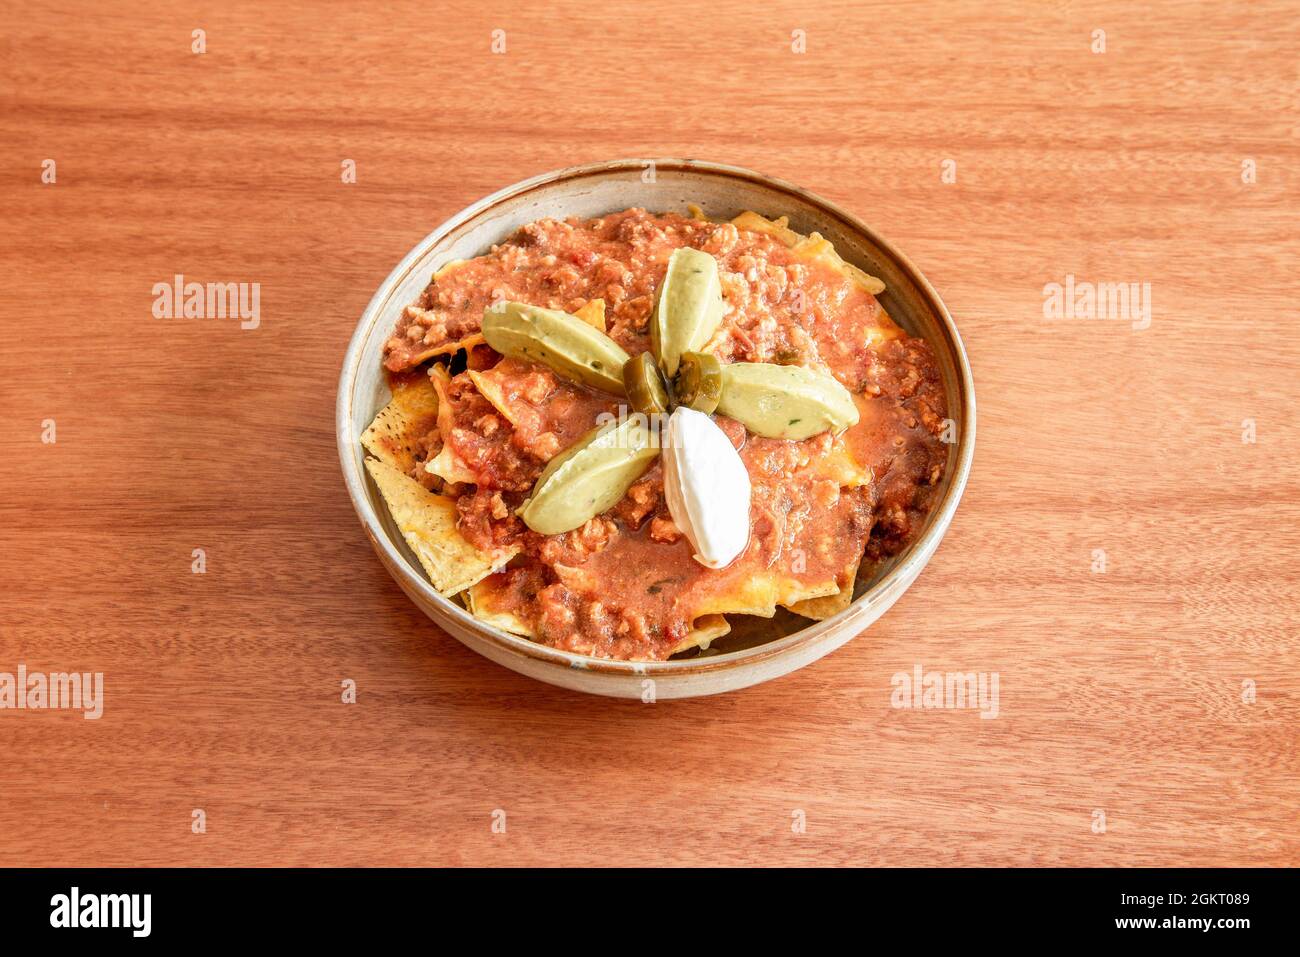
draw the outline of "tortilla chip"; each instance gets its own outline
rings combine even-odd
[[[813,473],[816,477],[833,480],[842,488],[851,488],[869,486],[874,478],[872,469],[856,460],[852,451],[843,441],[837,441],[830,451],[819,460]]]
[[[416,442],[437,428],[438,395],[429,379],[422,376],[401,383],[394,387],[391,400],[376,416],[361,438],[363,446],[375,457],[404,473],[410,473],[416,464]]]
[[[886,287],[883,281],[844,261],[835,250],[832,243],[815,232],[806,237],[788,228],[788,217],[783,216],[773,222],[752,211],[745,211],[731,221],[737,228],[769,235],[791,248],[799,257],[811,261],[819,261],[848,276],[866,292],[876,295],[884,291]]]
[[[528,624],[511,611],[493,608],[494,591],[490,579],[475,583],[466,593],[466,605],[475,618],[508,633],[535,640],[535,633]],[[732,628],[723,614],[711,614],[696,617],[691,630],[683,640],[670,654],[677,654],[696,648],[707,649],[711,643],[729,633]]]
[[[435,476],[450,484],[477,484],[477,477],[452,450],[449,446],[445,444],[436,456],[425,463],[425,471]]]
[[[520,427],[523,410],[516,404],[508,400],[501,372],[496,365],[491,370],[466,370],[469,376],[480,394],[515,428]]]
[[[809,583],[801,582],[772,568],[751,575],[720,591],[694,610],[699,617],[715,614],[741,614],[772,618],[778,605],[788,606],[806,599],[814,599],[837,594],[841,589],[834,579],[824,582]]]
[[[725,616],[718,614],[702,616],[696,619],[691,630],[681,644],[674,649],[672,654],[678,654],[696,647],[707,650],[712,642],[730,633],[731,627]]]
[[[599,298],[588,301],[581,309],[572,314],[601,332],[606,332],[605,308],[606,304],[603,298]]]
[[[486,342],[481,332],[472,332],[459,339],[449,340],[437,345],[429,347],[411,355],[406,367],[411,367],[419,364],[441,355],[453,355],[462,349],[469,350]],[[405,307],[408,312],[422,313],[427,312],[414,305]]]
[[[426,471],[441,478],[446,482],[456,484],[477,482],[477,477],[445,441],[446,437],[451,434],[454,423],[454,410],[448,398],[448,391],[450,384],[450,374],[444,365],[435,365],[430,370],[429,379],[437,397],[437,422],[439,430],[444,437],[444,444],[438,455],[425,464]]]
[[[531,627],[511,611],[492,609],[491,604],[491,583],[485,581],[473,584],[465,594],[466,606],[474,617],[485,623],[508,633],[531,639],[534,637]]]
[[[878,445],[877,435],[879,430],[878,418],[868,396],[854,393],[853,400],[859,412],[859,421],[834,437],[830,450],[817,458],[808,472],[809,477],[834,481],[843,489],[869,486],[874,481],[874,472],[870,463]]]
[[[452,340],[404,355],[400,368],[411,368],[439,355],[453,354],[462,349],[470,349],[485,342],[481,332],[473,332],[457,340]],[[464,265],[467,260],[454,260],[445,264],[432,275],[431,283]],[[430,312],[415,305],[408,305],[403,312],[403,317],[412,317]]]
[[[516,546],[492,554],[481,551],[464,539],[456,527],[457,509],[453,498],[432,493],[390,464],[374,458],[367,458],[365,464],[387,505],[395,523],[436,589],[445,596],[451,596],[477,583],[505,564],[520,549]]]
[[[513,359],[506,357],[490,367],[480,368],[469,365],[467,372],[478,392],[516,429],[527,423],[536,430],[537,422],[536,408],[516,395],[512,398],[506,388],[507,377],[521,368],[529,368],[524,359]],[[591,299],[586,305],[573,314],[593,328],[604,332],[604,299]]]
[[[454,410],[448,398],[451,377],[446,365],[436,364],[429,370],[429,379],[438,400],[437,413],[439,431],[445,435],[449,434],[454,424]]]
[[[802,600],[785,606],[791,611],[804,617],[816,620],[824,620],[847,608],[852,601],[857,574],[862,559],[860,555],[837,580],[841,588],[836,594]]]
[[[530,401],[520,389],[522,378],[530,374],[534,367],[529,361],[506,356],[489,370],[467,370],[477,390],[516,431],[515,439],[521,447],[544,460],[548,460],[580,438],[584,432],[574,433],[574,422],[588,421],[594,427],[602,413],[616,413],[619,398],[585,390],[561,378],[551,396],[537,403]],[[556,412],[559,408],[565,408],[563,415]]]
[[[471,350],[485,343],[485,337],[480,333],[472,333],[462,338],[445,344],[424,355],[419,361],[425,361],[429,358],[447,354],[454,354],[462,349]]]

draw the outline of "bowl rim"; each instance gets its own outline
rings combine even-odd
[[[663,158],[628,158],[574,166],[539,174],[500,189],[452,215],[415,245],[380,284],[361,315],[344,356],[336,400],[336,440],[344,479],[354,510],[389,571],[398,574],[405,589],[415,591],[467,629],[505,651],[561,668],[625,675],[680,677],[749,666],[792,653],[841,632],[879,603],[891,604],[911,583],[934,552],[952,520],[967,483],[973,459],[976,411],[974,385],[966,350],[948,308],[923,274],[899,249],[853,215],[828,200],[787,181],[741,167],[695,159]],[[901,554],[890,569],[840,613],[763,644],[710,657],[662,661],[626,661],[598,658],[557,649],[500,630],[473,617],[466,609],[436,591],[421,572],[414,569],[389,536],[366,491],[365,470],[356,455],[361,436],[352,426],[352,410],[364,343],[387,302],[430,249],[449,233],[500,203],[560,181],[573,181],[606,174],[644,171],[652,163],[655,170],[691,171],[748,181],[790,195],[866,238],[890,256],[907,274],[938,319],[957,374],[957,384],[965,414],[960,430],[953,476],[924,533]]]

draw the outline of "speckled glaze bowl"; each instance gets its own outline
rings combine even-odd
[[[337,442],[348,493],[379,558],[406,594],[441,628],[478,653],[513,670],[554,685],[607,696],[641,698],[652,680],[656,699],[709,695],[753,685],[792,672],[839,648],[881,616],[913,582],[936,549],[952,519],[969,475],[975,440],[975,397],[966,354],[952,319],[936,292],[907,258],[854,217],[829,202],[791,184],[744,169],[696,160],[626,160],[563,169],[519,182],[465,208],[423,239],[380,285],[360,319],[344,359],[337,397]],[[893,319],[906,330],[929,341],[935,353],[957,433],[934,506],[919,537],[869,580],[859,580],[853,604],[836,616],[817,623],[782,612],[771,622],[752,620],[725,644],[731,650],[690,659],[640,663],[604,660],[553,649],[490,627],[432,588],[396,528],[364,468],[360,435],[390,396],[381,367],[382,349],[404,307],[417,299],[433,272],[447,261],[477,256],[524,224],[545,217],[593,217],[631,207],[686,213],[687,203],[699,204],[711,219],[730,218],[749,208],[769,217],[788,216],[793,230],[822,233],[846,260],[883,279],[888,289],[879,297]]]

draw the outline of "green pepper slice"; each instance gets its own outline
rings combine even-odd
[[[669,410],[670,400],[653,355],[649,352],[644,352],[624,362],[622,373],[625,391],[630,403],[635,411],[648,415],[658,413],[665,413]]]
[[[678,404],[707,414],[716,411],[722,392],[723,378],[721,364],[717,358],[708,354],[687,351],[681,354],[678,374],[674,384],[674,390]]]

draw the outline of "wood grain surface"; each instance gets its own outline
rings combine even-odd
[[[1300,655],[1298,640],[1300,254],[1300,16],[1296,4],[958,3],[415,3],[27,4],[3,2],[0,407],[0,670],[103,672],[104,712],[97,721],[68,710],[0,710],[0,865],[1300,864]],[[798,183],[856,212],[917,262],[956,315],[974,367],[980,418],[974,473],[950,533],[916,584],[880,622],[830,658],[770,684],[712,699],[644,705],[557,691],[481,659],[438,630],[404,597],[373,555],[344,492],[334,445],[334,389],[347,339],[377,284],[417,240],[474,199],[543,170],[622,156],[693,156],[748,166]],[[260,283],[260,323],[154,318],[152,286],[179,273],[194,281]],[[915,668],[1000,675],[999,715],[891,707],[892,676]],[[1044,319],[1045,285],[1075,282],[1150,284],[1151,322]]]

